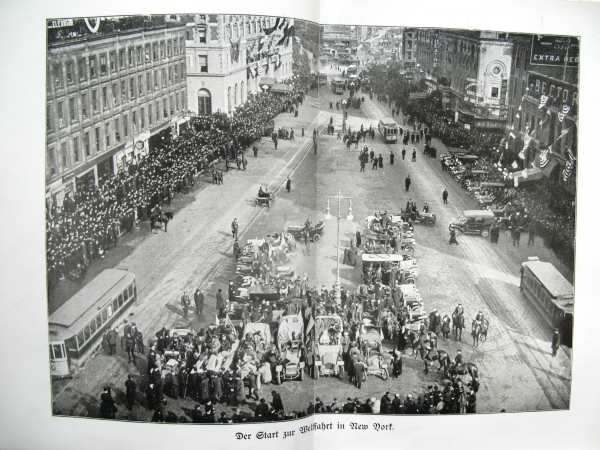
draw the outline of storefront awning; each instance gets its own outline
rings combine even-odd
[[[261,86],[265,85],[271,87],[269,86],[273,86],[276,83],[276,79],[274,78],[262,77],[264,78],[261,78],[259,83]]]
[[[509,180],[513,180],[517,179],[517,183],[524,183],[524,182],[540,180],[543,175],[542,169],[538,168],[533,168],[531,169],[527,169],[520,171],[509,173],[507,177]]]
[[[270,91],[276,93],[291,93],[293,92],[293,88],[287,85],[283,84],[276,83],[271,87]]]

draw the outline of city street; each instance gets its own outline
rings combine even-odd
[[[481,386],[478,396],[478,412],[568,409],[570,389],[570,355],[563,350],[553,359],[550,352],[551,330],[519,291],[519,265],[531,255],[553,263],[572,282],[572,275],[539,240],[531,247],[522,239],[520,247],[514,247],[507,231],[496,246],[479,236],[460,236],[458,246],[448,246],[448,224],[464,210],[477,208],[474,202],[448,174],[441,171],[439,160],[423,154],[423,144],[406,145],[407,157],[401,160],[402,143],[384,144],[379,134],[349,149],[336,136],[342,125],[342,110],[329,110],[329,102],[348,97],[333,94],[328,85],[321,88],[317,99],[313,90],[299,110],[299,117],[283,113],[275,119],[275,127],[294,128],[296,140],[280,141],[276,151],[270,138],[260,140],[258,158],[249,155],[247,171],[229,170],[222,185],[214,185],[208,172],[197,177],[195,187],[170,224],[168,233],[151,234],[145,222],[127,254],[113,264],[136,274],[139,298],[130,315],[148,342],[161,327],[184,326],[197,330],[215,322],[215,294],[219,288],[226,289],[235,272],[230,225],[235,217],[240,225],[240,241],[283,231],[290,224],[302,225],[308,217],[315,223],[326,218],[327,199],[338,194],[352,198],[353,221],[346,220],[349,202],[341,201],[340,254],[349,243],[350,236],[364,227],[365,218],[379,211],[397,212],[412,198],[421,210],[426,201],[438,220],[434,227],[415,224],[415,255],[420,271],[416,284],[422,295],[427,313],[434,309],[449,316],[459,302],[464,306],[466,325],[461,342],[440,339],[438,345],[454,358],[457,348],[462,350],[464,360],[479,366]],[[434,370],[425,376],[422,362],[405,351],[403,376],[385,381],[371,376],[359,391],[345,379],[328,378],[289,381],[276,388],[281,394],[287,411],[306,409],[312,393],[328,404],[335,399],[381,397],[387,390],[404,396],[423,393],[429,385],[442,383],[443,377]],[[97,417],[102,386],[111,384],[117,403],[123,402],[126,374],[133,373],[141,388],[146,372],[145,355],[140,355],[135,366],[128,363],[123,351],[113,357],[100,353],[86,363],[74,379],[54,382],[53,413]],[[332,220],[326,221],[323,239],[312,247],[310,255],[300,242],[291,269],[308,275],[310,286],[331,288],[336,280],[337,202],[330,201]],[[392,114],[386,105],[358,92],[366,99],[360,110],[349,110],[347,123],[353,130],[377,126],[378,119]],[[183,291],[192,292],[199,286],[208,295],[203,316],[196,316],[194,309],[186,320],[179,303]],[[474,349],[471,344],[470,322],[480,310],[491,321],[487,342]],[[384,157],[384,169],[373,170],[368,163],[364,173],[359,172],[358,152],[365,145]],[[363,269],[340,264],[340,277],[343,288],[354,293]],[[130,412],[121,407],[116,417],[147,421],[152,414],[139,404]],[[275,192],[275,203],[269,208],[255,205],[254,199],[260,186]],[[170,401],[167,408],[179,415],[188,414],[195,404],[191,399]],[[318,154],[312,148],[312,133],[315,128],[320,132]],[[332,137],[323,129],[332,117],[336,132]],[[272,386],[263,386],[260,394],[269,400]],[[449,190],[449,205],[442,205],[442,190]],[[441,142],[433,139],[439,155],[447,151]],[[408,174],[412,180],[409,193],[405,191],[404,180]],[[284,188],[288,175],[293,183],[290,194]],[[409,160],[414,147],[417,153],[416,163]],[[389,165],[390,151],[396,156],[394,166]],[[218,404],[216,413],[232,409]],[[386,342],[386,350],[391,350],[396,343]],[[306,137],[300,137],[304,125]]]

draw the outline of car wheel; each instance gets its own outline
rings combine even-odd
[[[427,226],[431,226],[431,227],[435,225],[435,220],[433,218],[429,218],[425,223]]]
[[[487,238],[489,235],[489,229],[483,229],[481,232],[481,236],[485,238]]]
[[[318,243],[321,239],[321,238],[320,234],[316,233],[313,236],[313,242]]]
[[[381,378],[385,381],[389,378],[389,374],[387,369],[385,368],[383,368],[381,376]]]
[[[345,373],[344,366],[339,366],[339,372],[338,374],[339,378],[343,380],[345,377]]]
[[[500,222],[499,227],[500,230],[502,231],[506,231],[508,228],[507,224],[503,222]]]

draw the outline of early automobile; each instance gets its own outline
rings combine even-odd
[[[489,236],[491,227],[495,220],[495,216],[493,212],[489,210],[464,210],[460,216],[449,225],[450,230],[455,230],[460,233],[479,235],[486,238]]]

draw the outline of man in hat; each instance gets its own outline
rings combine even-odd
[[[287,177],[286,185],[286,189],[289,194],[291,190],[291,181],[289,177]]]
[[[380,404],[380,413],[383,414],[390,414],[392,413],[391,404],[392,400],[390,391],[387,391],[386,394],[381,397]]]
[[[196,308],[196,312],[198,316],[199,315],[202,314],[203,310],[204,300],[204,293],[200,291],[200,288],[198,287],[195,292],[194,295],[194,300]]]
[[[284,412],[284,408],[280,394],[274,390],[271,392],[273,399],[271,405],[273,408],[276,414]]]
[[[126,390],[127,406],[128,409],[131,410],[135,402],[136,393],[137,385],[133,379],[133,375],[129,374],[128,379],[125,383]]]
[[[111,393],[111,388],[108,386],[104,387],[104,391],[101,395],[100,416],[105,419],[115,419],[115,413],[118,411]]]
[[[460,349],[457,350],[457,354],[455,357],[454,362],[456,368],[459,364],[462,364],[462,354]]]
[[[558,328],[555,328],[551,343],[552,356],[555,357],[560,347],[561,341],[561,337]]]
[[[203,421],[203,414],[201,409],[201,405],[197,404],[196,404],[194,409],[192,411],[192,422],[195,423],[202,423]]]
[[[226,307],[226,303],[222,293],[222,289],[218,289],[218,293],[216,295],[216,308],[218,312],[219,317],[223,317],[225,314]]]
[[[403,414],[403,404],[401,399],[401,395],[398,393],[396,393],[393,400],[392,401],[390,406],[391,408],[392,414],[396,415],[401,414]]]
[[[238,234],[239,226],[236,218],[234,218],[234,220],[231,225],[232,233],[232,237],[236,238],[236,239],[238,238]]]
[[[185,290],[181,298],[181,304],[184,317],[185,318],[187,318],[188,311],[190,304],[190,299]]]
[[[260,403],[256,406],[255,413],[255,421],[260,422],[266,422],[269,411],[269,407],[266,403],[266,402],[265,398],[261,398]]]

